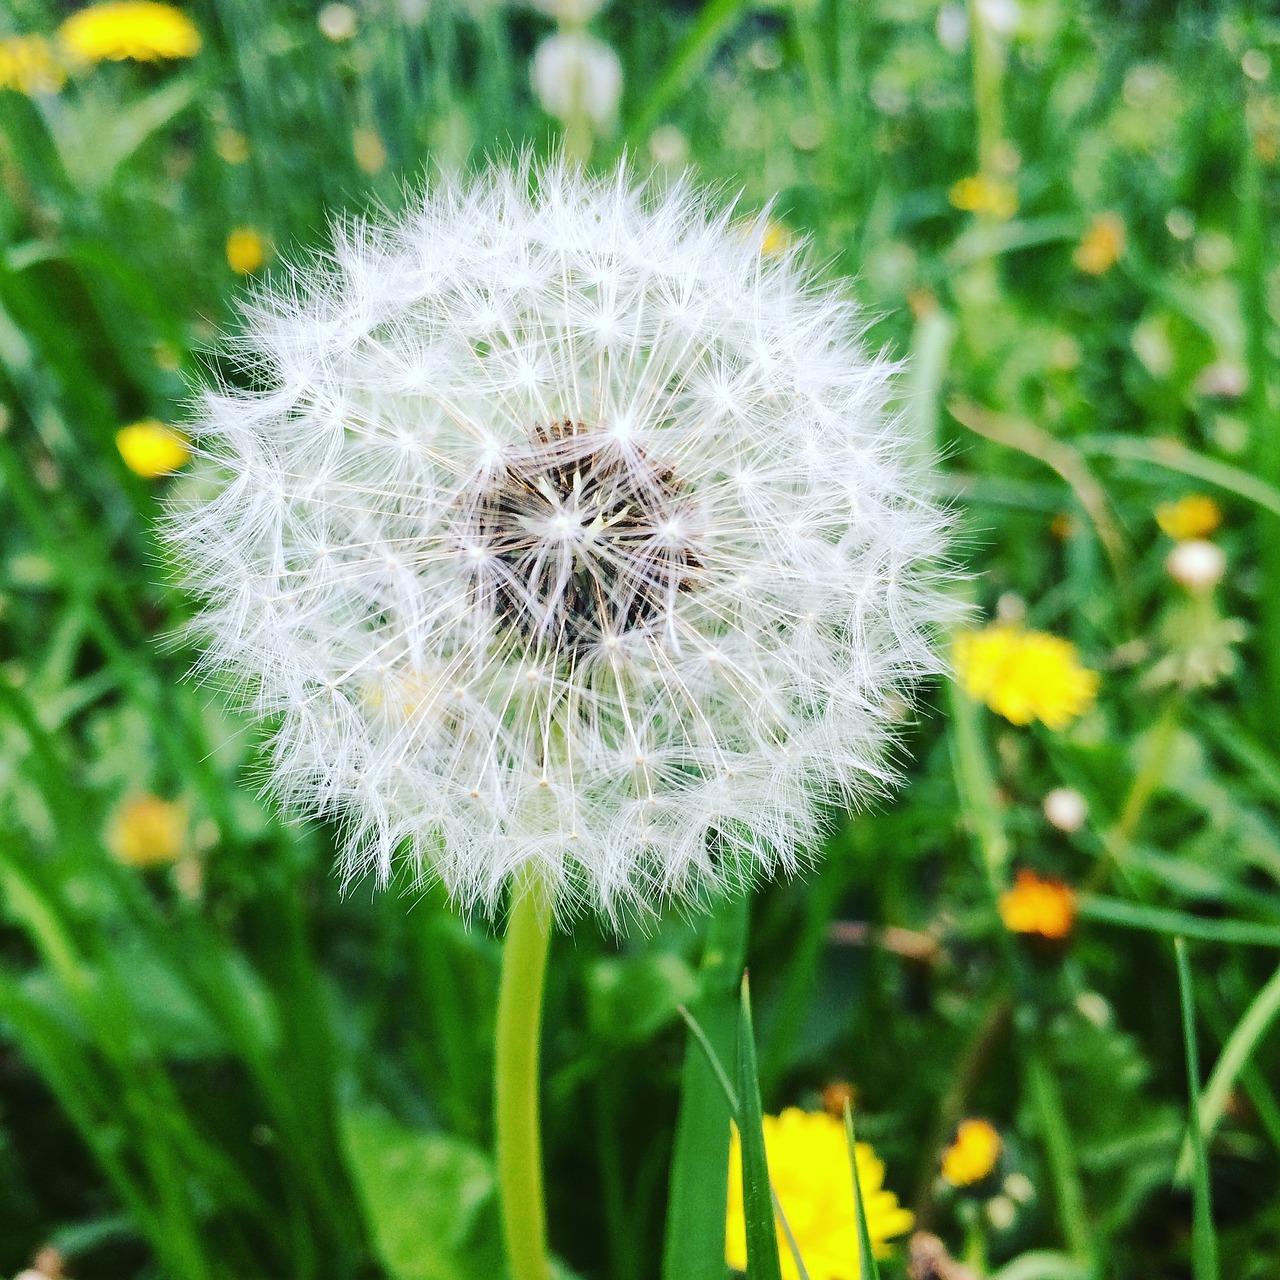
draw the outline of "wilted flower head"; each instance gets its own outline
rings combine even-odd
[[[294,270],[287,288],[257,297],[241,352],[254,388],[209,390],[193,433],[222,479],[172,507],[168,529],[191,586],[205,595],[206,670],[224,674],[257,713],[277,717],[271,782],[281,798],[344,817],[346,877],[372,870],[385,883],[399,849],[420,877],[438,876],[461,906],[498,910],[510,882],[543,878],[561,908],[590,904],[610,916],[797,865],[828,800],[852,802],[887,780],[888,724],[906,680],[934,667],[928,632],[943,608],[930,561],[939,548],[939,513],[919,495],[896,425],[883,414],[890,368],[862,351],[850,302],[807,278],[794,253],[765,258],[762,219],[747,233],[685,184],[663,194],[633,185],[624,168],[597,182],[564,167],[521,164],[466,185],[441,185],[396,223],[346,225],[327,264]]]

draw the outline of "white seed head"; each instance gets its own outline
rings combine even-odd
[[[623,69],[617,54],[610,45],[581,30],[570,30],[547,36],[537,47],[530,65],[530,83],[535,97],[549,115],[567,123],[580,110],[598,133],[612,132],[623,89]]]
[[[1218,545],[1207,540],[1192,539],[1178,542],[1168,554],[1165,561],[1166,570],[1172,579],[1190,592],[1203,592],[1211,590],[1223,579],[1226,567],[1226,555]]]
[[[1074,833],[1083,826],[1088,816],[1088,804],[1086,799],[1076,788],[1060,787],[1052,790],[1045,795],[1042,804],[1043,813],[1050,825],[1066,833]]]
[[[562,914],[590,906],[612,921],[796,866],[819,839],[827,805],[855,803],[890,780],[891,721],[911,679],[936,668],[930,633],[947,611],[937,566],[942,526],[899,424],[884,413],[891,367],[859,346],[856,312],[843,294],[809,279],[794,252],[764,256],[765,219],[743,226],[684,182],[662,193],[634,184],[624,167],[602,179],[525,160],[468,184],[435,187],[398,221],[340,227],[330,260],[295,270],[250,306],[240,384],[206,391],[192,434],[217,478],[174,498],[166,528],[190,588],[202,595],[203,667],[274,724],[270,786],[282,800],[343,819],[345,879],[372,871],[386,883],[400,855],[420,880],[438,877],[463,909],[499,910],[511,881],[534,874],[550,885]]]

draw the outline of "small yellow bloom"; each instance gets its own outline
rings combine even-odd
[[[1000,220],[1009,220],[1018,210],[1018,197],[1016,189],[1012,184],[982,175],[975,175],[958,180],[948,191],[949,201],[955,208],[974,213],[988,215]]]
[[[242,227],[233,230],[227,237],[225,253],[227,261],[232,270],[240,274],[250,274],[261,268],[266,259],[266,243],[260,234],[252,228]]]
[[[173,6],[148,0],[109,0],[74,13],[64,21],[59,29],[59,37],[64,48],[71,57],[82,63],[94,64],[107,60],[150,61],[193,57],[201,47],[201,34],[187,15]]]
[[[1189,494],[1175,501],[1160,504],[1156,509],[1155,518],[1160,529],[1169,537],[1179,541],[1203,538],[1217,530],[1222,522],[1222,513],[1217,503],[1209,496],[1198,494]]]
[[[364,172],[370,175],[375,175],[385,167],[388,157],[386,147],[381,137],[375,130],[368,128],[357,128],[353,134],[353,154],[358,167]]]
[[[1018,624],[995,623],[982,630],[963,632],[953,642],[953,657],[956,679],[970,697],[981,701],[1013,724],[1026,725],[1037,719],[1051,729],[1062,729],[1091,708],[1098,689],[1099,674],[1081,665],[1075,647],[1068,641],[1043,632],[1025,630]]]
[[[859,1250],[852,1172],[843,1122],[824,1112],[809,1113],[790,1107],[776,1117],[764,1116],[763,1126],[770,1177],[810,1275],[823,1280],[859,1280]],[[884,1166],[868,1144],[857,1143],[856,1156],[869,1234],[876,1257],[887,1256],[891,1239],[911,1229],[914,1215],[900,1206],[895,1195],[884,1188]],[[726,1261],[734,1270],[745,1270],[747,1262],[740,1139],[735,1128],[731,1140],[726,1235]],[[780,1226],[778,1236],[783,1280],[798,1280],[799,1274]]]
[[[1059,941],[1068,937],[1074,925],[1076,910],[1076,893],[1070,886],[1060,880],[1042,877],[1028,868],[1017,871],[1014,886],[1000,895],[998,907],[1002,921],[1009,931]]]
[[[66,80],[66,71],[49,42],[40,36],[17,36],[0,40],[0,89],[10,89],[28,95],[56,93]]]
[[[979,1119],[965,1119],[958,1127],[955,1141],[942,1156],[942,1177],[953,1186],[965,1188],[981,1181],[993,1173],[1003,1148],[1003,1143],[997,1131],[989,1122]]]
[[[108,849],[122,863],[139,869],[174,863],[186,850],[189,813],[186,803],[165,800],[153,795],[145,794],[126,799],[118,808],[108,828],[106,839]]]
[[[250,153],[247,139],[243,133],[231,128],[225,128],[218,131],[215,142],[215,148],[220,158],[226,163],[232,165],[240,165],[247,161]]]
[[[767,256],[782,256],[791,246],[793,238],[787,227],[780,221],[774,218],[769,218],[766,223],[761,242],[761,252]]]
[[[155,419],[147,419],[122,428],[116,434],[117,446],[127,466],[138,475],[149,480],[171,474],[181,468],[190,457],[189,443],[183,434]]]
[[[1093,219],[1073,254],[1073,260],[1078,269],[1088,274],[1097,276],[1105,273],[1118,261],[1124,250],[1126,241],[1126,228],[1123,219],[1115,212],[1104,212]]]

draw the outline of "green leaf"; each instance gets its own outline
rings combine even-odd
[[[739,1102],[739,1129],[741,1149],[748,1280],[782,1280],[773,1204],[768,1173],[748,980],[745,974],[742,980],[737,1060],[737,1091]]]
[[[1257,1045],[1271,1027],[1280,1011],[1280,969],[1276,970],[1249,1006],[1226,1042],[1199,1101],[1198,1118],[1202,1140],[1207,1142],[1221,1117],[1233,1088]],[[1193,1167],[1193,1140],[1189,1131],[1179,1158],[1176,1177],[1180,1182],[1186,1179]]]
[[[496,1215],[495,1176],[488,1157],[473,1147],[446,1136],[407,1128],[379,1113],[351,1109],[342,1119],[349,1158],[378,1250],[394,1280],[492,1280],[506,1273]]]
[[[879,1280],[880,1273],[869,1232],[856,1155],[856,1141],[850,1104],[846,1098],[844,1106],[844,1126],[852,1174],[855,1208],[857,1219],[859,1246],[859,1280]]]
[[[750,898],[741,895],[721,901],[709,921],[700,970],[701,994],[696,1005],[696,1029],[686,1048],[682,1071],[678,1119],[670,1169],[670,1186],[663,1255],[663,1280],[723,1280],[725,1272],[725,1229],[731,1104],[723,1094],[712,1063],[728,1059],[733,1042],[737,982],[742,969],[750,911]]]
[[[698,978],[686,961],[672,952],[661,951],[635,955],[606,957],[596,961],[586,973],[588,1015],[594,1032],[603,1039],[618,1044],[638,1043],[648,1039],[677,1016],[679,1007],[691,1003],[698,993]]]
[[[1078,914],[1083,918],[1121,926],[1230,944],[1280,947],[1280,927],[1241,921],[1207,919],[1183,912],[1094,895],[1082,895],[1078,902]]]
[[[1194,1280],[1218,1280],[1217,1250],[1214,1232],[1208,1164],[1205,1140],[1199,1121],[1200,1105],[1200,1072],[1195,1024],[1194,993],[1185,940],[1179,937],[1174,940],[1179,986],[1189,1098],[1189,1127],[1193,1161],[1192,1189],[1193,1197],[1192,1253]]]

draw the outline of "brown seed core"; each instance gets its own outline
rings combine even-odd
[[[654,463],[642,452],[565,418],[551,426],[535,425],[527,446],[508,456],[488,488],[470,510],[466,524],[466,543],[484,553],[477,561],[475,584],[478,604],[489,602],[503,624],[562,651],[578,652],[626,633],[655,629],[669,614],[679,593],[688,589],[699,561],[688,531],[687,506],[672,468]]]

